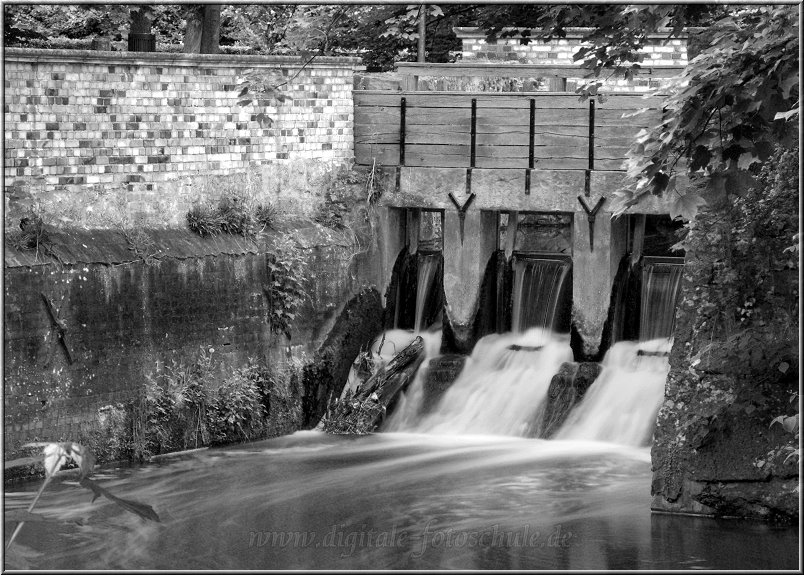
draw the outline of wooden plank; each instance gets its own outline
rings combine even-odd
[[[605,146],[601,147],[595,146],[595,162],[598,159],[611,159],[615,160],[620,158],[625,159],[630,146]]]
[[[551,135],[562,136],[577,136],[588,137],[588,125],[573,126],[548,124],[535,124],[535,134],[547,136]],[[527,124],[506,125],[502,124],[486,124],[482,125],[478,122],[478,134],[482,133],[492,135],[504,135],[510,133],[516,134],[523,133],[528,134],[529,130]],[[639,130],[633,130],[634,133]]]
[[[575,148],[582,148],[586,151],[588,144],[588,135],[545,134],[537,132],[534,136],[534,148],[554,147]],[[529,143],[529,135],[527,131],[511,134],[478,134],[477,143],[484,146],[523,146],[527,148]],[[626,145],[630,145],[630,140],[622,139],[617,142],[626,142]],[[621,143],[617,145],[625,145]]]
[[[399,107],[402,97],[406,97],[406,105],[411,108],[421,107],[438,108],[470,108],[472,98],[477,99],[478,109],[482,107],[505,108],[516,108],[529,109],[529,102],[531,98],[535,99],[537,108],[552,109],[588,109],[588,102],[579,102],[578,97],[572,94],[561,95],[540,93],[536,92],[526,93],[453,92],[405,92],[373,93],[354,91],[353,95],[355,107],[367,106],[376,106]]]
[[[620,124],[622,125],[610,126],[605,125],[601,126],[596,125],[595,135],[595,139],[602,138],[631,138],[639,132],[641,128],[635,125],[628,125]]]
[[[537,169],[552,170],[584,170],[588,164],[588,158],[556,157],[535,158],[535,165]],[[513,168],[525,170],[528,166],[528,158],[507,158],[477,157],[476,164],[476,168]]]
[[[476,142],[478,146],[506,145],[523,146],[527,147],[529,144],[529,130],[525,127],[517,130],[508,132],[491,134],[478,131],[476,138]]]
[[[606,126],[604,125],[622,126],[626,125],[639,126],[655,125],[660,123],[662,119],[662,115],[657,111],[652,111],[637,115],[624,118],[623,114],[627,112],[621,110],[596,110],[595,119],[595,125]]]
[[[523,158],[527,161],[529,154],[529,149],[527,145],[505,145],[481,146],[479,144],[476,148],[476,157],[493,158]]]
[[[391,144],[390,145],[362,144],[355,143],[355,163],[361,165],[372,165],[375,159],[378,164],[388,166],[394,166],[399,164],[399,146]]]
[[[419,125],[428,125],[432,126],[449,125],[460,125],[468,130],[471,122],[470,110],[419,108],[407,109],[406,116],[406,126]]]
[[[534,119],[534,126],[582,126],[589,127],[588,110],[548,110],[536,108]],[[529,110],[482,109],[478,109],[478,129],[485,128],[492,128],[498,125],[529,125]]]
[[[471,138],[469,132],[422,130],[418,133],[411,130],[406,133],[406,144],[415,144],[456,145],[462,145],[469,146]],[[423,128],[421,125],[416,128]]]
[[[399,129],[393,126],[381,125],[376,124],[371,126],[355,125],[353,130],[355,143],[399,143]]]
[[[354,123],[359,124],[370,124],[375,123],[400,125],[400,113],[399,108],[377,107],[355,107],[354,112]]]
[[[596,111],[595,122],[596,133],[598,128],[612,126],[618,127],[627,126],[631,126],[637,131],[643,127],[650,127],[657,125],[661,122],[661,118],[652,118],[645,116],[641,116],[637,118],[622,118],[621,115],[610,115],[598,114]]]
[[[560,109],[564,110],[577,109],[588,109],[588,102],[579,102],[577,96],[569,94],[565,96],[558,96],[554,95],[542,96],[532,94],[512,95],[509,93],[501,93],[498,95],[492,95],[488,94],[481,96],[475,96],[477,100],[478,110],[485,107],[494,108],[520,108],[529,111],[529,100],[534,98],[537,109]]]
[[[526,150],[526,157],[500,157],[480,156],[476,157],[476,168],[516,168],[524,170],[528,167],[527,147]]]
[[[617,160],[613,160],[599,159],[595,158],[595,166],[596,170],[619,171],[625,171],[625,168],[623,166],[625,159]]]
[[[596,102],[596,108],[601,109],[611,109],[632,110],[644,108],[648,108],[661,110],[664,104],[664,98],[660,97],[651,97],[645,98],[640,95],[617,95],[606,97],[606,102],[600,102],[599,98]]]
[[[383,134],[368,134],[355,134],[354,139],[354,144],[367,144],[398,145],[399,143],[398,133],[396,137],[391,135]]]
[[[419,145],[411,145],[406,147],[406,165],[413,167],[469,167],[469,146],[441,146]]]

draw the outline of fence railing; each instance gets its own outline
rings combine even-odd
[[[581,101],[575,94],[538,92],[525,93],[453,92],[394,92],[365,90],[354,92],[355,111],[354,118],[355,158],[357,164],[370,165],[374,162],[388,166],[394,165],[436,167],[622,170],[624,160],[635,135],[643,128],[659,124],[662,114],[662,99],[658,97],[645,98],[640,95],[608,95],[603,102],[597,98]],[[644,108],[645,113],[622,117]]]

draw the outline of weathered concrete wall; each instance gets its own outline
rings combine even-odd
[[[497,238],[497,212],[467,210],[463,223],[455,209],[445,213],[444,224],[444,270],[443,281],[446,317],[445,322],[449,324],[448,334],[450,352],[470,353],[475,343],[474,325],[480,298],[480,287],[483,283],[483,276],[489,260],[496,248]],[[458,201],[465,203],[468,198],[462,197]]]
[[[309,296],[291,325],[292,341],[272,333],[268,319],[268,303],[264,288],[269,281],[267,259],[273,251],[269,243],[259,245],[231,235],[205,240],[186,230],[142,231],[153,241],[151,253],[159,253],[150,265],[133,253],[122,233],[100,230],[51,232],[51,242],[58,259],[6,247],[4,306],[4,438],[7,453],[26,441],[72,439],[81,427],[98,419],[98,408],[136,396],[148,374],[156,374],[170,361],[190,358],[202,347],[210,352],[224,374],[224,369],[243,365],[249,357],[275,362],[308,362],[334,326],[344,304],[374,279],[369,260],[365,255],[354,257],[353,237],[309,224],[286,227],[275,236],[292,236],[311,273],[307,288]],[[52,300],[59,319],[65,323],[72,364],[60,342],[41,294]],[[361,332],[353,326],[355,342]]]
[[[73,50],[7,49],[4,54],[5,186],[6,225],[31,205],[57,214],[69,224],[113,228],[123,220],[140,220],[153,226],[176,225],[195,200],[219,194],[220,177],[247,173],[252,182],[243,182],[242,188],[257,192],[297,187],[303,195],[309,182],[315,183],[336,165],[348,163],[353,156],[352,76],[360,61],[354,58],[318,58],[301,71],[302,61],[295,57],[96,52]],[[289,83],[283,87],[288,100],[259,107],[238,105],[239,84],[248,68],[260,68]],[[274,122],[270,125],[259,123],[258,113],[266,113]]]

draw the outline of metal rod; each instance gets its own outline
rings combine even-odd
[[[405,146],[406,124],[406,98],[402,96],[400,106],[400,139],[399,162],[401,166],[405,166]]]
[[[528,168],[525,173],[525,195],[530,195],[531,187],[531,170],[532,169]]]
[[[535,99],[531,98],[530,101],[530,109],[529,132],[529,161],[528,166],[531,170],[534,168],[535,136]],[[529,193],[529,185],[528,190],[526,193]]]
[[[473,168],[475,167],[476,148],[476,115],[477,101],[475,97],[471,101],[471,135],[470,158],[470,167]]]
[[[589,170],[594,170],[594,143],[595,121],[595,100],[590,98],[589,117],[589,167],[588,165]]]
[[[466,194],[468,195],[472,195],[472,168],[468,168],[467,170],[466,179]]]
[[[591,194],[591,169],[585,170],[584,194],[588,198]]]

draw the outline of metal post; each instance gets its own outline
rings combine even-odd
[[[406,98],[402,96],[400,106],[400,133],[399,138],[400,142],[399,157],[399,166],[405,166],[405,148],[406,126]]]

